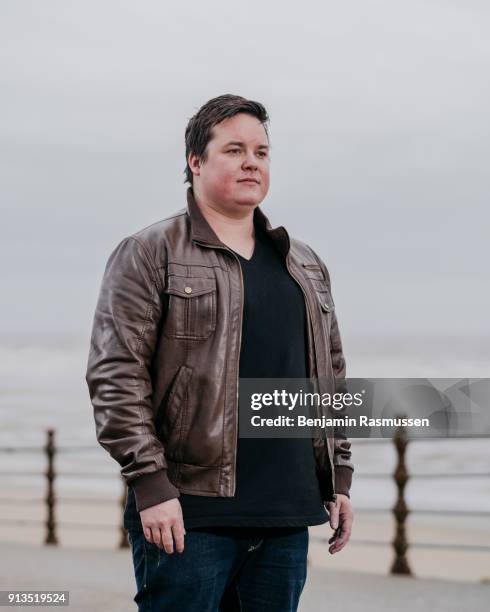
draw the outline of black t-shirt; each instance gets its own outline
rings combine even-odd
[[[264,527],[302,527],[324,523],[328,518],[321,496],[317,478],[312,440],[294,438],[262,439],[238,437],[236,476],[236,489],[234,497],[210,497],[181,494],[180,499],[186,528],[223,526]],[[307,378],[306,349],[306,316],[304,295],[297,283],[289,274],[283,257],[263,231],[256,227],[256,242],[252,257],[248,260],[237,253],[242,269],[244,289],[244,304],[239,373],[240,378]]]

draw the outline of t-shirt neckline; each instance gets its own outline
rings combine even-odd
[[[251,259],[248,259],[232,249],[235,254],[239,257],[241,261],[243,261],[248,264],[252,263],[257,257],[259,246],[260,241],[261,243],[262,237],[262,236],[260,232],[261,231],[256,228],[255,229],[255,240],[254,249],[250,258]]]

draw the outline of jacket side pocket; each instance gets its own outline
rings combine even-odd
[[[166,400],[163,401],[159,413],[159,419],[161,423],[159,430],[159,436],[162,440],[166,448],[166,454],[169,458],[174,459],[179,450],[184,422],[183,418],[187,403],[187,396],[189,388],[189,384],[193,371],[189,366],[182,365],[177,372]]]

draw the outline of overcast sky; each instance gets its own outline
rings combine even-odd
[[[271,189],[261,206],[274,225],[284,225],[293,236],[307,242],[322,256],[330,270],[339,319],[347,339],[376,334],[388,341],[397,336],[458,338],[471,337],[468,351],[488,352],[490,297],[488,270],[490,127],[490,3],[476,0],[357,0],[342,2],[207,2],[3,0],[1,4],[0,157],[2,216],[2,309],[0,332],[88,333],[104,265],[110,252],[123,237],[185,206],[184,163],[184,132],[187,121],[208,98],[231,92],[262,101],[270,113],[272,150]]]

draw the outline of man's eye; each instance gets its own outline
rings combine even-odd
[[[240,152],[240,149],[232,149],[227,152],[235,153]]]

